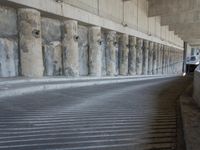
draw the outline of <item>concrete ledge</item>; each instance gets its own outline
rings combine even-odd
[[[17,96],[32,93],[44,91],[55,90],[71,88],[89,86],[96,85],[111,84],[118,83],[122,83],[134,81],[142,81],[146,80],[159,79],[173,77],[177,77],[174,75],[163,76],[159,75],[161,76],[132,76],[108,77],[99,77],[101,78],[93,77],[73,78],[51,78],[31,79],[22,79],[24,78],[18,79],[7,80],[5,79],[0,79],[0,98],[6,97]]]
[[[200,109],[197,105],[192,97],[192,85],[191,85],[180,98],[181,111],[183,124],[184,135],[186,146],[186,150],[199,150],[200,144],[200,123],[199,125],[200,119]]]

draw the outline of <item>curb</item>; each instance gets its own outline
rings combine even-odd
[[[169,78],[174,77],[178,77],[173,75],[174,76],[166,76],[142,77],[144,78],[140,77],[132,78],[131,77],[127,78],[111,78],[106,80],[106,78],[104,78],[104,80],[101,78],[100,78],[95,81],[91,81],[96,79],[92,79],[90,80],[89,78],[85,80],[83,79],[77,81],[81,81],[82,82],[66,83],[59,83],[55,84],[52,82],[52,84],[45,84],[33,86],[26,87],[15,89],[0,91],[0,98],[11,97],[15,96],[19,96],[27,94],[32,94],[37,92],[46,91],[56,90],[72,88],[89,86],[98,85],[112,84],[119,83],[124,83],[134,81],[141,81],[157,79]],[[30,81],[34,83],[34,79]],[[63,81],[69,81],[69,79],[65,80]],[[12,83],[10,84],[16,84],[14,83],[16,82]],[[42,79],[41,82],[44,82]],[[36,81],[38,81],[37,78]],[[47,83],[49,82],[48,80]],[[51,81],[53,80],[49,80]],[[75,79],[74,81],[76,81]]]
[[[199,150],[200,142],[200,128],[199,124],[200,120],[200,109],[195,102],[192,97],[192,86],[191,86],[187,88],[185,92],[180,98],[180,106],[182,119],[184,135],[185,142],[186,146],[186,150]]]

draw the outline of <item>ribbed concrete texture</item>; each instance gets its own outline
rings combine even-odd
[[[102,43],[101,36],[101,28],[99,27],[93,26],[95,27],[90,27],[89,30],[89,75],[94,76],[101,76],[102,70],[102,54],[101,47]]]
[[[44,65],[45,71],[45,75],[48,76],[55,76],[62,75],[63,68],[62,67],[62,55],[61,36],[61,22],[58,20],[47,18],[42,18],[41,22],[42,30],[42,36],[43,54]]]
[[[143,40],[139,38],[137,38],[137,50],[136,65],[136,69],[137,75],[141,75],[142,74],[142,70],[143,56],[143,48],[142,50],[143,46]]]
[[[130,36],[129,39],[129,74],[132,75],[136,75],[136,61],[137,55],[136,57],[137,53],[136,50],[137,38],[135,37]]]
[[[182,92],[188,83],[185,78],[170,78],[164,79],[114,84],[77,88],[56,91],[36,93],[38,94],[9,98],[0,99],[0,149],[3,150],[178,150],[177,135],[177,98]]]
[[[41,30],[41,21],[40,12],[33,9],[23,8],[18,10],[19,33],[20,47],[21,68],[21,73],[23,76],[34,77],[42,77],[44,72],[43,60],[42,53],[42,49]]]
[[[153,74],[153,42],[149,42],[149,51],[148,64],[148,74],[151,75]]]
[[[119,74],[122,75],[128,75],[128,62],[129,46],[129,36],[126,34],[121,34],[119,38]]]
[[[112,31],[109,32],[105,35],[107,35],[106,40],[107,41],[106,44],[106,63],[107,75],[109,76],[113,76],[117,75],[116,64],[116,53],[118,50],[117,45],[117,41],[116,32]]]
[[[79,76],[79,57],[78,40],[79,39],[78,32],[78,22],[74,20],[68,20],[64,22],[64,29],[65,33],[64,34],[64,38],[62,42],[63,44],[63,63],[64,75],[70,77],[75,77]]]
[[[143,75],[147,75],[148,73],[148,61],[149,47],[149,42],[146,40],[144,40],[143,47],[143,58],[142,73]]]

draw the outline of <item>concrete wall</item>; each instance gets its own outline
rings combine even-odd
[[[194,73],[193,89],[194,93],[193,91],[193,97],[196,102],[200,108],[200,85],[199,87],[200,83],[200,68],[198,67]]]
[[[172,34],[169,30],[167,26],[161,27],[160,22],[160,18],[158,17],[152,17],[148,18],[148,1],[146,0],[132,0],[128,1],[116,0],[64,0],[65,3],[70,4],[74,6],[90,12],[100,16],[111,20],[115,22],[120,23],[124,22],[126,24],[131,28],[138,30],[138,31],[158,37],[164,40],[178,45],[181,46],[183,45],[183,41],[173,33]]]
[[[18,55],[18,44],[17,33],[18,35],[17,26],[17,13],[15,9],[7,7],[1,6],[0,7],[0,76],[3,77],[13,77],[18,75],[18,66],[19,62]]]
[[[36,62],[42,62],[39,67],[34,65],[27,69],[33,71],[36,67],[44,68],[44,74],[42,70],[39,74],[46,76],[55,76],[66,75],[64,67],[71,67],[72,71],[76,71],[76,76],[90,76],[92,71],[98,71],[98,76],[115,75],[135,75],[137,70],[142,75],[142,65],[145,73],[149,70],[148,66],[153,66],[148,64],[149,58],[148,53],[150,45],[141,42],[140,46],[134,42],[139,40],[144,41],[151,42],[154,46],[159,44],[167,48],[162,51],[177,50],[174,58],[171,57],[174,55],[163,55],[162,59],[166,63],[159,70],[166,70],[162,73],[167,74],[171,73],[170,65],[174,66],[174,73],[180,73],[182,60],[181,56],[183,52],[181,43],[172,32],[168,32],[168,26],[160,27],[160,17],[150,18],[147,17],[148,5],[146,0],[134,0],[124,2],[120,0],[98,0],[65,0],[64,4],[57,3],[53,0],[34,1],[10,0],[17,7],[21,4],[25,7],[30,6],[44,11],[37,11],[37,22],[36,26],[41,26],[41,35],[39,31],[37,39],[40,44],[35,49],[33,44],[29,48],[33,53],[42,50],[41,58],[35,56],[27,58]],[[25,46],[21,41],[19,46],[17,42],[21,39],[26,40],[27,44],[32,40],[34,25],[30,28],[21,30],[17,28],[17,18],[18,8],[12,8],[14,5],[11,7],[0,6],[0,23],[0,77],[6,77],[17,76],[22,72],[17,68],[21,68],[21,63],[24,59],[28,60],[20,55],[19,50]],[[155,54],[154,59],[155,69],[158,70],[160,57]],[[31,13],[35,9],[26,9],[22,16],[26,19],[26,11]],[[66,22],[74,22],[73,19],[77,20],[75,26],[69,26]],[[60,8],[58,6],[62,6],[63,9],[62,14],[65,17],[59,18],[61,15]],[[28,33],[30,37],[24,39],[22,35]],[[139,62],[137,61],[136,52],[141,52],[138,56]],[[129,25],[127,27],[122,26],[122,22]],[[76,57],[77,62],[71,62]],[[48,1],[48,5],[45,5],[44,1]],[[20,20],[20,24],[23,24],[23,20]],[[146,61],[142,60],[144,55]],[[169,43],[171,39],[174,43]],[[160,71],[152,70],[156,73]],[[156,48],[152,51],[158,51]],[[95,65],[100,68],[94,68]],[[135,67],[139,64],[139,68]],[[92,72],[94,76],[96,72]],[[70,19],[66,16],[69,15]]]

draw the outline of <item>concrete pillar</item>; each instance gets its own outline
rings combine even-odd
[[[41,31],[41,21],[40,12],[36,10],[27,8],[23,8],[18,10],[18,20],[19,26],[18,24],[19,32],[19,40],[20,38],[19,44],[20,48],[21,68],[21,73],[23,76],[34,77],[42,77],[43,75],[44,70],[43,61],[42,50]]]
[[[172,60],[172,48],[171,47],[170,52],[169,56],[170,54],[169,61],[170,65],[169,63],[170,68],[170,74],[172,74],[172,65],[173,67]]]
[[[159,56],[160,60],[160,64],[159,62],[160,65],[159,66],[160,70],[159,68],[159,74],[162,74],[162,63],[163,59],[162,61],[163,57],[162,58],[163,54],[163,46],[164,45],[160,44],[160,50],[159,48],[160,54],[160,58]]]
[[[154,43],[153,50],[153,74],[155,75],[157,72],[157,43]]]
[[[107,60],[106,56],[106,52],[107,40],[106,42],[107,38],[107,37],[106,33],[107,35],[106,31],[102,30],[101,30],[101,52],[102,56],[101,57],[102,61],[101,59],[102,66],[101,64],[102,67],[101,72],[101,76],[106,76],[107,74],[107,70],[106,67],[107,65],[106,58]]]
[[[58,76],[63,74],[63,70],[62,65],[63,67],[62,60],[62,53],[61,34],[61,22],[58,20],[42,17],[41,22],[42,43],[43,52],[44,66],[44,75],[49,76]]]
[[[160,60],[160,51],[161,45],[159,44],[157,44],[157,74],[160,74],[160,68],[161,70],[160,62],[161,58]]]
[[[136,51],[137,49],[136,65],[136,71],[137,75],[141,75],[142,74],[142,70],[143,56],[142,54],[143,50],[142,51],[143,44],[143,40],[139,38],[137,38],[137,46]]]
[[[168,47],[167,50],[167,74],[169,74],[170,61],[170,57],[169,53],[170,47]]]
[[[165,73],[166,63],[165,65],[166,61],[166,53],[165,49],[166,51],[166,46],[164,44],[163,51],[163,64],[162,71],[164,75]]]
[[[79,52],[79,75],[82,76],[88,76],[88,69],[89,71],[88,62],[88,44],[89,46],[88,37],[88,27],[79,25],[78,28],[78,32],[79,38],[78,42]]]
[[[44,44],[43,47],[44,60],[45,70],[45,75],[48,76],[57,76],[62,75],[62,47],[60,42],[52,42],[48,45],[49,44]]]
[[[102,68],[102,57],[101,46],[102,42],[101,37],[101,28],[96,26],[94,26],[89,28],[89,75],[94,76],[101,76]]]
[[[148,64],[148,74],[151,75],[153,74],[153,44],[154,46],[153,42],[149,42],[149,51]]]
[[[129,38],[127,34],[121,34],[120,38],[119,39],[119,74],[122,75],[128,75],[128,60],[129,48],[128,43],[129,45]]]
[[[129,42],[130,47],[129,48],[129,74],[132,75],[136,75],[136,50],[137,38],[135,37],[130,37]]]
[[[175,74],[175,50],[173,48],[172,53],[172,73]]]
[[[116,59],[117,43],[116,32],[114,31],[109,31],[106,35],[106,67],[107,71],[106,71],[108,76],[115,76],[117,74],[116,67]]]
[[[149,46],[149,41],[145,40],[144,39],[144,43],[142,44],[144,44],[143,49],[143,58],[142,73],[143,75],[147,75],[148,73],[148,60]]]
[[[79,36],[78,35],[78,28],[77,21],[73,20],[66,20],[64,23],[64,37],[62,42],[63,44],[63,61],[64,75],[70,77],[75,77],[79,76],[79,57],[78,40]]]

